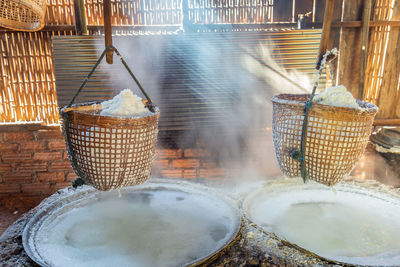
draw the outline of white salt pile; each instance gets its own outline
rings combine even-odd
[[[345,107],[358,109],[362,110],[362,109],[358,104],[355,99],[349,91],[347,91],[346,87],[342,85],[337,86],[328,88],[319,94],[314,97],[313,102],[326,105],[341,107]]]
[[[136,95],[129,89],[124,89],[117,95],[112,99],[101,103],[101,110],[100,115],[111,116],[129,117],[141,115],[150,112],[144,105],[141,98]]]

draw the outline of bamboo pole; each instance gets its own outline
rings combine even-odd
[[[366,64],[368,55],[368,51],[369,29],[369,25],[370,21],[371,11],[372,0],[365,0],[364,3],[364,7],[362,17],[362,25],[361,32],[362,38],[361,42],[360,73],[360,81],[359,79],[360,86],[358,92],[358,99],[364,99],[364,90],[365,78]]]

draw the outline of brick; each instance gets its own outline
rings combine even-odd
[[[0,164],[0,173],[2,173],[11,172],[12,168],[12,165],[10,164]]]
[[[13,144],[9,143],[0,143],[0,152],[4,153],[5,152],[17,152],[18,150],[18,144],[12,143]]]
[[[39,130],[37,133],[37,138],[38,140],[49,139],[60,139],[64,138],[62,136],[61,129],[52,129],[48,130],[47,129],[43,130]]]
[[[47,195],[52,193],[55,191],[50,188],[50,184],[48,183],[34,183],[32,184],[21,184],[21,190],[23,194],[29,194],[34,195],[43,194]]]
[[[0,184],[0,193],[19,193],[21,192],[21,188],[19,184],[12,184],[6,185]]]
[[[154,168],[168,168],[169,164],[169,160],[155,160],[153,163]]]
[[[5,153],[2,155],[2,159],[4,163],[13,162],[24,162],[28,160],[31,160],[31,153]]]
[[[61,183],[57,183],[53,185],[51,185],[51,188],[55,191],[68,187],[72,185],[71,182],[63,182]]]
[[[171,159],[182,158],[183,152],[182,154],[182,149],[157,149],[156,152],[157,159]]]
[[[63,158],[64,160],[68,160],[68,155],[67,151],[64,151],[63,154]]]
[[[183,170],[183,177],[188,179],[197,178],[197,169],[187,169]]]
[[[51,140],[53,141],[49,141],[48,145],[50,150],[52,151],[55,150],[64,150],[66,149],[66,145],[64,140]]]
[[[63,161],[61,162],[52,162],[50,165],[50,170],[53,171],[72,171],[72,168],[69,162],[70,161]]]
[[[37,181],[42,182],[64,182],[65,180],[65,173],[63,172],[47,172],[45,173],[38,173],[37,176]]]
[[[32,174],[30,173],[10,173],[4,175],[4,183],[7,184],[17,184],[28,183],[32,183],[33,181]]]
[[[200,169],[200,174],[198,175],[202,178],[211,178],[222,177],[226,176],[225,170],[221,168],[213,168],[209,169]]]
[[[208,150],[197,148],[194,149],[192,148],[188,149],[185,149],[184,152],[184,157],[187,158],[197,158],[210,157],[211,155],[211,154]]]
[[[34,140],[34,136],[33,132],[5,132],[4,135],[4,140],[8,142],[18,142],[24,140]]]
[[[17,172],[45,172],[48,170],[46,162],[30,162],[28,163],[22,163],[17,166]]]
[[[179,169],[164,169],[160,171],[162,172],[161,173],[162,177],[169,178],[183,178],[183,170]]]
[[[175,159],[177,160],[172,160],[171,166],[173,167],[171,168],[195,168],[200,166],[200,161],[197,159]]]
[[[61,152],[35,152],[33,156],[33,160],[49,161],[56,160],[62,160],[63,156],[63,153]]]
[[[70,182],[74,181],[77,177],[78,179],[78,176],[74,173],[76,172],[69,172],[66,177],[66,180]]]
[[[206,169],[213,168],[217,168],[218,164],[214,161],[201,161],[201,167]]]
[[[20,150],[21,152],[34,151],[45,151],[46,149],[46,142],[42,141],[31,141],[25,142],[27,141],[24,141],[20,142]]]

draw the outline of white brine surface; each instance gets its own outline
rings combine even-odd
[[[279,238],[284,239],[328,259],[354,264],[379,265],[400,265],[400,201],[388,201],[369,194],[368,189],[364,192],[354,191],[337,188],[336,192],[325,189],[319,189],[315,186],[301,185],[297,188],[292,188],[285,190],[268,191],[257,194],[247,205],[247,211],[252,220],[269,232],[275,233]]]
[[[55,219],[51,216],[49,220],[44,222],[35,245],[39,252],[48,262],[50,266],[145,266],[180,266],[202,258],[222,247],[232,238],[232,233],[240,222],[239,217],[230,206],[220,201],[216,198],[176,191],[148,191],[128,193],[122,192],[122,197],[115,196],[107,199],[87,204],[74,208]]]

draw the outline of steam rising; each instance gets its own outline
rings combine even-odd
[[[177,129],[184,130],[176,140],[177,146],[182,148],[195,141],[211,151],[212,159],[216,165],[227,171],[226,176],[237,176],[241,180],[245,177],[256,177],[275,176],[281,174],[275,158],[271,134],[272,106],[270,99],[273,95],[284,93],[294,94],[311,92],[312,76],[298,71],[288,71],[282,65],[282,59],[276,56],[277,47],[272,43],[261,43],[255,46],[241,44],[235,40],[235,33],[190,34],[184,33],[175,35],[142,36],[114,37],[114,44],[119,50],[155,104],[159,106],[161,111],[160,128],[162,133],[166,117],[174,115],[175,122],[185,123]],[[122,88],[129,88],[142,97],[138,89],[124,68],[116,59],[113,68],[120,67],[117,73],[116,95]],[[170,68],[176,70],[171,76]]]
[[[270,99],[273,95],[281,93],[306,93],[307,88],[311,89],[310,77],[300,72],[289,72],[274,61],[268,48],[259,45],[255,47],[245,47],[235,42],[230,33],[216,34],[204,36],[199,35],[158,36],[141,38],[135,37],[122,37],[114,38],[114,43],[123,56],[127,55],[126,60],[155,103],[161,107],[161,128],[164,117],[178,110],[184,119],[185,111],[179,111],[179,102],[189,95],[193,101],[192,110],[187,111],[199,120],[186,121],[184,134],[176,141],[179,147],[195,139],[211,151],[215,161],[223,168],[242,175],[251,170],[252,176],[280,174],[274,155],[271,134],[272,106]],[[118,72],[118,83],[114,88],[130,88],[137,90],[123,69]],[[166,91],[166,84],[172,87],[174,83],[184,84],[189,93],[181,94]],[[183,73],[178,77],[166,77],[169,68],[179,68]],[[264,66],[265,62],[283,74],[279,75]],[[301,89],[281,76],[286,76],[300,85]],[[194,109],[204,107],[198,112]]]

